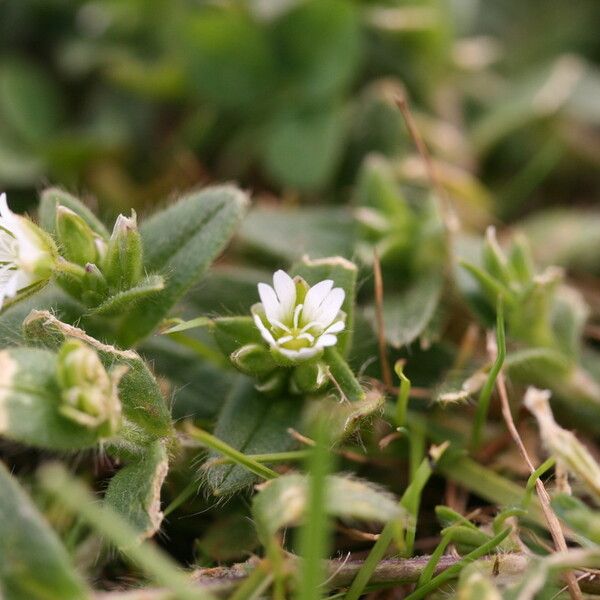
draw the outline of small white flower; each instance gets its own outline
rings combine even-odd
[[[8,208],[6,194],[0,194],[0,310],[5,299],[13,297],[21,290],[50,277],[56,256],[56,249],[51,239],[31,221],[19,215],[15,214]]]
[[[263,283],[258,283],[258,290],[261,302],[252,306],[254,320],[263,338],[269,345],[274,354],[292,363],[304,361],[320,354],[325,347],[337,344],[337,335],[345,328],[345,314],[340,310],[346,294],[342,288],[333,288],[334,282],[330,280],[324,280],[310,288],[300,276],[294,279],[280,269],[273,275],[273,287]]]

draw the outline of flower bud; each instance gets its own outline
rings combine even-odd
[[[62,405],[58,408],[64,416],[87,428],[100,429],[107,438],[112,435],[119,429],[121,422],[121,406],[118,394],[118,382],[124,373],[123,369],[116,369],[111,373],[107,372],[95,351],[79,340],[71,339],[63,344],[58,355],[57,377],[61,391]]]
[[[256,344],[246,344],[230,354],[230,359],[236,368],[247,375],[259,377],[264,377],[273,371],[277,367],[268,349],[264,345]]]
[[[97,251],[96,240],[97,236],[83,218],[73,211],[65,206],[59,205],[56,212],[56,230],[63,256],[68,260],[84,266],[87,262],[96,262],[98,258]]]
[[[301,364],[294,368],[292,374],[291,387],[291,391],[295,393],[313,393],[318,391],[324,387],[327,383],[329,370],[326,364],[319,360],[317,361],[309,361]]]
[[[134,210],[131,217],[119,216],[116,221],[106,252],[103,271],[109,284],[113,289],[120,290],[129,289],[139,282],[143,273],[143,253],[141,237],[137,228],[137,218]]]

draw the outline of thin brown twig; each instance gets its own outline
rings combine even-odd
[[[501,408],[503,417],[507,427],[524,460],[533,474],[536,468],[532,462],[525,446],[513,420],[504,375],[501,369],[497,377],[496,384],[501,402]],[[549,495],[542,481],[538,478],[536,481],[536,488],[541,507],[548,525],[550,533],[557,549],[561,552],[567,551],[567,544],[559,521],[552,509],[550,504],[551,500]],[[581,600],[583,596],[576,577],[573,572],[569,571],[564,574],[565,581],[568,588],[570,596],[575,600]]]
[[[257,559],[251,559],[245,563],[237,564],[228,567],[206,568],[195,571],[192,576],[199,589],[208,591],[220,597],[228,597],[257,567]],[[430,560],[430,556],[421,556],[408,559],[384,559],[378,563],[369,583],[379,587],[397,587],[404,584],[415,583]],[[487,556],[480,559],[478,563],[485,572],[494,576],[495,581],[500,585],[513,582],[515,577],[524,575],[531,566],[531,559],[523,553],[505,553]],[[328,586],[331,590],[349,585],[363,565],[363,560],[328,560],[327,569],[330,580]],[[173,594],[165,590],[155,589],[142,589],[125,591],[100,592],[94,593],[94,600],[173,600]],[[435,570],[436,575],[451,567],[461,560],[460,556],[445,555],[440,558]],[[592,575],[581,580],[582,586],[587,593],[600,594],[600,579]],[[577,572],[580,577],[585,571],[581,570]]]
[[[395,96],[395,102],[401,113],[405,121],[407,128],[415,146],[424,164],[426,172],[431,184],[440,200],[442,217],[445,225],[446,234],[449,238],[451,233],[456,227],[456,221],[449,197],[446,192],[437,175],[434,163],[429,153],[426,145],[419,131],[409,106],[405,93],[397,93]],[[449,244],[448,248],[450,251],[451,247]]]
[[[377,251],[374,250],[373,270],[374,274],[375,294],[375,310],[377,329],[379,354],[383,380],[385,385],[389,389],[393,384],[392,373],[388,358],[383,314],[383,299],[384,295],[383,280],[381,269],[381,265]]]

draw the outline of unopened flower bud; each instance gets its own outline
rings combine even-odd
[[[317,361],[308,361],[295,367],[292,373],[292,382],[291,380],[292,391],[298,393],[313,393],[323,388],[327,383],[329,370],[326,364],[319,360]]]
[[[89,262],[96,262],[98,258],[96,242],[97,236],[83,218],[73,211],[65,206],[59,205],[56,212],[56,231],[60,243],[62,254],[66,259],[80,265],[84,265]]]
[[[268,349],[264,345],[256,344],[246,344],[230,354],[230,359],[234,365],[242,372],[250,376],[263,377],[272,372],[277,366],[272,357]]]
[[[123,369],[115,369],[109,374],[94,350],[79,340],[71,339],[62,344],[58,357],[57,377],[61,390],[62,405],[58,408],[64,416],[87,428],[100,429],[107,438],[112,435],[119,429],[121,422],[121,406],[118,394],[118,383],[124,372]]]
[[[143,253],[141,237],[137,228],[137,218],[134,210],[131,217],[119,216],[116,221],[106,252],[103,271],[110,286],[117,290],[124,290],[130,288],[139,282],[143,273]]]

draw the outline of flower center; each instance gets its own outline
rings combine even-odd
[[[315,338],[322,333],[320,324],[314,321],[305,324],[302,317],[303,304],[298,304],[294,309],[293,315],[284,323],[279,321],[271,321],[271,331],[280,346],[290,350],[298,350],[304,348],[314,346]]]

